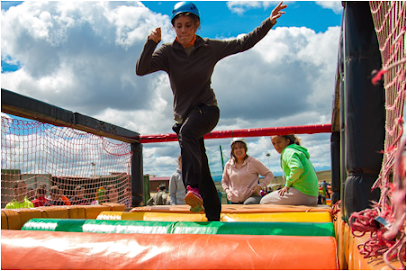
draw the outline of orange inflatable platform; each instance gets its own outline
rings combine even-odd
[[[334,237],[269,236],[227,235],[207,235],[185,234],[174,235],[158,234],[110,234],[90,233],[2,230],[1,237],[1,269],[76,269],[88,270],[103,269],[170,269],[175,270],[184,269],[238,269],[242,270],[253,269],[278,269],[282,270],[305,269],[338,269],[337,245]]]

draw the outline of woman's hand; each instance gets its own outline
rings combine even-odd
[[[157,28],[151,32],[149,36],[148,37],[149,40],[152,40],[156,42],[157,43],[159,43],[161,40],[161,28],[159,27]]]
[[[228,192],[227,194],[227,198],[230,202],[232,199],[232,194]]]
[[[232,197],[232,195],[229,189],[226,189],[225,192],[227,196],[227,199],[230,201]]]
[[[271,22],[274,24],[275,24],[277,19],[281,17],[282,14],[285,14],[285,12],[280,10],[286,9],[287,5],[283,5],[283,2],[280,2],[274,9],[271,14],[270,17]]]
[[[252,196],[261,196],[260,191],[262,188],[260,186],[256,186],[256,187],[252,189]]]
[[[283,188],[278,191],[278,192],[280,196],[284,196],[284,194],[289,192],[289,188],[285,187],[283,187]]]

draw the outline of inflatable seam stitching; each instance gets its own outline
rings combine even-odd
[[[7,229],[10,229],[9,225],[9,221],[8,218],[7,213],[2,211],[2,213],[4,213],[6,217],[7,225]]]

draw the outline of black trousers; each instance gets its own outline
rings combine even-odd
[[[216,106],[211,106],[201,105],[193,110],[182,125],[174,125],[173,130],[177,133],[179,144],[181,149],[182,163],[182,175],[185,186],[189,185],[193,188],[198,188],[203,199],[203,203],[208,221],[220,221],[221,206],[218,194],[215,185],[211,176],[204,143],[204,136],[214,129],[219,120],[219,108]]]

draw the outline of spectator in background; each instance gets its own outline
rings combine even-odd
[[[266,186],[265,190],[261,190],[261,192],[260,192],[262,197],[272,192],[273,192],[273,188],[267,187]]]
[[[92,201],[91,205],[96,205],[101,204],[105,202],[106,202],[105,188],[101,187],[97,190],[97,193],[95,195],[96,199],[93,201]]]
[[[88,205],[90,204],[88,199],[85,198],[85,193],[84,188],[80,185],[79,185],[75,187],[75,196],[70,199],[71,204],[74,205]]]
[[[317,205],[318,204],[325,204],[326,202],[326,197],[325,197],[326,195],[323,190],[319,190],[318,199]]]
[[[322,185],[323,188],[325,193],[326,193],[326,198],[330,198],[330,194],[328,190],[328,185],[325,180],[323,180]]]
[[[153,197],[148,200],[147,205],[151,206],[154,205],[166,205],[167,200],[167,196],[165,192],[166,188],[166,185],[163,183],[159,185],[159,192],[154,195]]]
[[[44,198],[48,200],[52,199],[49,197],[48,196],[48,192],[46,184],[42,184],[41,183],[40,188],[42,188],[44,192]]]
[[[181,155],[179,155],[177,160],[178,166],[175,173],[173,173],[170,179],[169,184],[169,188],[170,204],[173,205],[184,205],[185,203],[184,199],[186,194],[186,190],[182,177],[182,159]]]
[[[106,190],[106,196],[109,203],[118,203],[118,190],[116,186],[114,185],[109,185]]]
[[[60,199],[64,201],[64,205],[71,205],[71,204],[68,198],[65,196],[62,188],[60,188],[59,191],[60,195]]]
[[[132,192],[130,187],[126,187],[125,192],[126,190],[125,204],[126,208],[130,208],[131,207],[132,199]]]
[[[25,183],[26,182],[21,181],[16,183],[13,190],[15,197],[12,201],[7,204],[5,208],[8,209],[31,208],[35,207],[34,206],[31,201],[27,198],[27,187]]]
[[[38,207],[43,206],[50,200],[46,198],[45,197],[45,191],[42,187],[38,187],[36,191],[36,199],[32,201],[34,207]]]
[[[35,198],[35,191],[34,189],[30,187],[29,189],[28,187],[27,198],[31,201],[33,201]]]
[[[61,205],[65,205],[64,201],[60,198],[60,188],[59,190],[58,186],[52,186],[51,189],[50,194],[51,192],[51,200],[47,202],[46,202],[44,206],[50,206]]]

